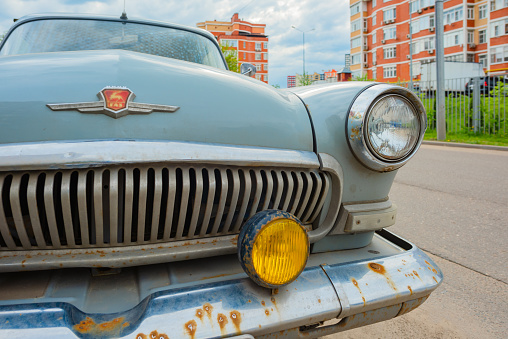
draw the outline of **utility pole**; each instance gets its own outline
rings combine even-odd
[[[409,46],[410,66],[410,73],[409,88],[412,92],[413,90],[413,71],[412,64],[413,66],[412,53],[412,16],[411,5],[411,1],[409,0]]]
[[[437,138],[439,140],[445,140],[446,138],[445,100],[444,77],[444,36],[443,13],[443,0],[436,0],[435,4],[436,24],[435,36],[436,44],[436,100]]]
[[[293,25],[292,28],[302,33],[303,47],[303,73],[304,81],[307,81],[305,70],[305,33],[316,30],[313,28],[307,31],[303,31]]]

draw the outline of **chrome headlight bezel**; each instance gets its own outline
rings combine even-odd
[[[376,171],[383,172],[392,171],[401,167],[412,157],[419,148],[423,139],[427,124],[427,120],[425,110],[423,104],[415,94],[408,90],[399,86],[383,84],[377,84],[368,88],[358,95],[350,108],[346,130],[348,142],[353,153],[358,160],[368,168]],[[401,158],[393,159],[388,159],[382,157],[374,151],[370,143],[367,127],[368,118],[375,104],[387,96],[399,96],[408,103],[419,120],[420,125],[419,134],[416,142],[408,153]]]

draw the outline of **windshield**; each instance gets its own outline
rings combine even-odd
[[[0,51],[0,55],[9,55],[69,51],[119,49],[133,51],[202,64],[218,68],[225,69],[225,65],[218,47],[207,38],[199,34],[179,29],[144,24],[94,20],[60,19],[49,19],[29,22],[18,27],[11,33]]]

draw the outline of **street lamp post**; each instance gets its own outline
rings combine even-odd
[[[304,79],[306,77],[305,70],[305,33],[316,30],[313,28],[307,31],[303,31],[293,25],[292,28],[302,33],[303,47],[303,75]]]

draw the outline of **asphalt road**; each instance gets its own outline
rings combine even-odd
[[[391,190],[390,199],[398,205],[397,223],[390,230],[411,241],[431,255],[443,271],[445,278],[443,283],[420,308],[402,317],[329,337],[336,338],[506,338],[508,327],[508,152],[476,149],[423,145],[415,157],[399,171]]]

